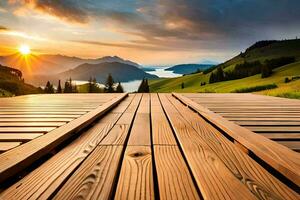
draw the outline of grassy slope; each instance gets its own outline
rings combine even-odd
[[[37,88],[31,85],[25,83],[9,73],[5,72],[4,72],[0,70],[0,97],[7,97],[17,95],[32,94],[37,93],[41,93],[41,91]],[[10,91],[1,87],[1,85],[3,82],[10,83],[8,84],[16,85],[18,91]]]
[[[244,61],[251,62],[258,60],[262,62],[267,59],[273,59],[273,58],[293,56],[295,57],[297,61],[300,61],[300,41],[299,39],[297,40],[293,40],[281,41],[277,43],[271,44],[265,47],[253,49],[249,51],[246,52],[244,57],[241,57],[241,55],[239,55],[227,61],[223,64],[222,64],[224,68],[228,68],[226,67],[232,68],[237,64],[243,63]]]
[[[217,92],[222,93],[231,92],[235,90],[247,87],[251,87],[261,85],[274,83],[278,85],[278,88],[266,91],[258,92],[260,93],[275,96],[287,96],[296,98],[300,91],[300,80],[288,83],[284,83],[284,78],[291,76],[300,75],[300,62],[295,63],[291,64],[275,69],[271,77],[266,78],[262,79],[260,74],[253,76],[241,79],[229,81],[220,82],[211,84],[207,84],[204,86],[200,86],[200,82],[208,82],[209,74],[205,75],[201,74],[196,74],[184,76],[176,78],[168,79],[156,80],[150,81],[150,88],[152,92]],[[184,82],[185,88],[181,90],[181,83]],[[284,95],[284,93],[289,93],[288,95]]]
[[[201,81],[208,83],[210,73],[205,75],[201,74],[194,74],[176,78],[151,80],[150,83],[150,90],[153,92],[232,92],[233,90],[260,85],[276,83],[279,87],[279,88],[267,91],[259,92],[259,93],[271,95],[275,96],[298,97],[299,91],[299,81],[294,81],[287,84],[283,83],[285,77],[300,75],[300,40],[289,40],[285,41],[282,41],[260,48],[253,49],[244,53],[244,56],[239,55],[221,64],[225,71],[234,69],[235,65],[245,61],[249,62],[257,60],[263,62],[267,59],[277,58],[285,56],[295,56],[297,63],[284,66],[275,70],[272,76],[265,79],[261,79],[260,74],[242,79],[222,82],[200,86]],[[181,83],[184,83],[185,88],[181,90]],[[289,93],[284,95],[284,92]]]

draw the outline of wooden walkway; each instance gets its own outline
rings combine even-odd
[[[280,144],[252,131],[244,124],[234,123],[218,114],[209,105],[208,95],[197,94],[97,94],[71,95],[37,95],[0,99],[0,143],[19,143],[11,148],[3,149],[0,155],[0,199],[151,199],[293,199],[300,199],[300,154]],[[288,101],[275,98],[279,108],[280,101],[287,103],[292,116],[299,109],[297,101]],[[233,95],[232,98],[241,100],[248,96]],[[247,103],[246,113],[255,113]],[[251,94],[252,100],[246,99],[254,104],[253,99],[263,97]],[[214,96],[210,102],[220,105]],[[297,123],[284,125],[297,127]],[[267,107],[267,103],[261,103],[262,107]],[[229,109],[227,102],[222,106]],[[282,131],[282,135],[291,133]],[[203,99],[208,100],[202,105]]]
[[[191,99],[201,105],[231,121],[248,129],[288,147],[296,151],[300,151],[300,101],[260,95],[248,94],[185,94],[185,96]]]

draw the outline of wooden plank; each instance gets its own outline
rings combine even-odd
[[[0,118],[0,122],[29,122],[68,122],[74,119],[75,118]]]
[[[0,134],[3,133],[11,133],[9,132],[18,133],[16,132],[23,133],[33,133],[48,132],[53,130],[57,128],[55,127],[0,127]]]
[[[300,121],[293,121],[295,122],[291,121],[235,121],[236,124],[243,126],[273,126],[271,127],[278,126],[288,126],[286,125],[292,126],[296,126],[300,127]]]
[[[204,199],[256,199],[254,195],[237,179],[222,161],[210,148],[206,143],[191,126],[185,120],[175,109],[168,100],[165,95],[159,94],[163,106],[166,112],[168,118],[173,127],[178,140],[181,146],[187,161],[189,165],[194,176],[198,186]]]
[[[74,173],[57,193],[53,199],[102,199],[100,200],[109,199],[113,199],[112,194],[112,189],[116,181],[117,171],[122,151],[123,146],[98,146],[76,171]]]
[[[254,133],[247,129],[237,125],[232,122],[228,121],[219,115],[214,113],[200,105],[187,98],[182,95],[173,93],[173,97],[174,96],[186,104],[190,107],[198,112],[199,114],[225,132],[231,137],[237,141],[248,149],[261,159],[271,166],[277,171],[283,175],[288,179],[297,185],[300,185],[300,155],[283,146],[264,137]]]
[[[31,140],[43,135],[43,133],[24,133],[26,134],[22,133],[1,133],[0,136],[0,141],[3,142],[3,141],[16,142],[16,141],[21,142],[21,141],[23,142]]]
[[[140,105],[139,105],[136,116],[135,117],[130,135],[129,142],[128,140],[128,145],[151,145],[150,130],[150,113],[148,113],[150,108],[150,101],[149,94],[143,94]]]
[[[159,192],[160,199],[171,199],[169,200],[178,199],[200,199],[190,173],[177,146],[166,146],[154,145],[154,155],[158,180]]]
[[[111,124],[115,124],[117,121],[106,122],[108,123],[102,123],[100,118],[100,121],[93,126],[82,134],[75,140],[70,144],[64,148],[51,158],[29,174],[19,181],[0,194],[0,198],[7,199],[27,199],[30,197],[34,196],[34,198],[44,199],[48,199],[70,176],[81,164],[85,162],[87,158],[97,147],[100,142],[110,130],[106,127],[112,127]],[[92,161],[95,157],[92,157],[90,161]],[[33,181],[36,184],[32,184]],[[96,156],[95,154],[92,155]],[[89,164],[86,165],[90,166]]]
[[[96,109],[50,132],[44,135],[22,145],[21,145],[14,149],[6,152],[0,155],[0,183],[9,177],[14,175],[29,165],[33,162],[49,152],[52,149],[61,143],[72,135],[78,132],[89,125],[114,107],[128,95],[127,93],[117,96],[112,100],[100,106]]]
[[[295,151],[300,151],[300,141],[279,141],[277,142]]]
[[[20,142],[0,142],[0,152],[2,152],[7,151],[16,147],[20,145],[22,143]]]
[[[151,119],[152,128],[153,144],[168,145],[176,145],[176,141],[171,128],[167,119],[165,115],[159,100],[157,94],[151,94]],[[153,102],[155,102],[155,108],[153,108],[152,103]]]
[[[300,125],[300,118],[264,118],[248,117],[238,117],[234,118],[230,117],[227,117],[228,120],[238,122],[245,122],[243,121],[248,122],[246,121],[251,122],[253,121],[254,122],[298,122]]]
[[[145,113],[137,113],[135,117],[134,121],[130,135],[129,142],[128,140],[128,145],[151,145],[150,130],[150,118],[149,114]]]
[[[108,134],[103,140],[104,141],[101,141],[100,145],[123,145],[128,134],[129,130],[129,125],[127,124],[116,124]]]
[[[15,119],[16,118],[24,118],[28,119],[33,118],[31,119],[40,118],[77,118],[81,116],[81,115],[68,114],[60,115],[47,115],[43,114],[35,115],[37,114],[33,115],[23,114],[21,115],[0,115],[0,120],[9,118]]]
[[[67,123],[63,122],[1,122],[1,119],[0,122],[0,127],[56,127],[61,126]]]
[[[68,114],[77,115],[82,115],[88,112],[72,112],[56,111],[43,111],[45,112],[39,111],[32,111],[24,112],[26,111],[22,112],[5,112],[1,111],[0,114],[1,115],[41,115],[39,114],[44,115],[54,115],[52,114],[59,115],[64,115]]]
[[[119,200],[128,199],[154,199],[153,171],[152,167],[151,150],[150,146],[127,146],[123,161],[119,179],[116,191],[115,198],[116,200],[121,199]]]
[[[300,126],[243,126],[246,128],[252,131],[257,132],[287,132],[285,133],[292,132],[300,132]]]
[[[196,113],[192,112],[189,108],[180,103],[179,101],[174,98],[170,96],[169,99],[173,104],[181,115],[198,133],[199,135],[206,143],[210,148],[223,162],[237,179],[241,181],[258,199],[262,199],[266,197],[273,199],[299,199],[297,193],[293,191],[272,175],[265,169],[252,159],[246,154],[241,151],[247,152],[248,149],[245,149],[240,143],[236,142],[237,147],[221,133],[208,123]]]
[[[270,139],[275,140],[287,140],[291,139],[300,140],[300,133],[263,133],[259,134],[262,135]]]

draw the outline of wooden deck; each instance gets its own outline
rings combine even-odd
[[[300,101],[246,94],[110,94],[70,94],[68,95],[34,95],[0,99],[0,145],[2,153],[0,157],[0,199],[148,199],[295,199],[300,199],[300,156],[298,152],[300,119]]]
[[[214,112],[217,113],[225,118],[254,132],[264,136],[281,144],[287,146],[287,147],[296,151],[300,151],[300,101],[260,95],[248,94],[185,94],[185,96]]]

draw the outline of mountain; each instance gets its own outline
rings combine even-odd
[[[290,40],[271,40],[259,41],[249,47],[243,52],[229,60],[219,65],[223,67],[223,68],[232,67],[236,65],[236,64],[240,64],[246,61],[247,62],[251,62],[259,60],[259,61],[263,62],[268,59],[270,60],[271,59],[283,57],[295,57],[296,61],[300,60],[300,39],[292,39]]]
[[[145,72],[141,69],[135,66],[117,62],[104,62],[106,63],[93,64],[85,63],[80,65],[75,68],[55,75],[45,76],[35,76],[32,80],[33,85],[44,85],[46,80],[49,80],[55,84],[56,84],[59,79],[63,81],[71,77],[74,80],[89,80],[90,77],[94,77],[98,80],[96,81],[104,84],[109,73],[110,73],[116,82],[126,82],[134,80],[139,80],[145,78],[151,79],[158,78],[156,75],[152,75]]]
[[[275,96],[294,98],[300,98],[300,39],[296,40],[270,41],[260,41],[254,44],[238,55],[227,61],[213,68],[221,67],[224,69],[224,72],[233,71],[237,65],[248,62],[260,61],[264,66],[267,60],[293,57],[295,62],[274,68],[270,77],[262,78],[260,73],[250,76],[233,80],[222,81],[214,83],[209,83],[210,75],[217,70],[207,70],[207,73],[201,74],[193,74],[175,78],[165,78],[153,80],[150,80],[149,84],[151,92],[210,92],[227,93],[245,89],[254,88],[267,85],[276,84],[277,88],[260,91],[257,93]],[[185,88],[181,90],[181,84],[184,82]]]
[[[18,53],[12,55],[6,56],[0,56],[0,64],[11,66],[22,71],[23,75],[26,79],[30,79],[32,75],[55,74],[63,72],[70,69],[74,68],[79,65],[86,63],[93,64],[116,62],[122,63],[134,66],[140,68],[140,65],[134,62],[127,60],[121,58],[116,56],[108,56],[100,58],[94,59],[86,59],[61,55],[35,54],[31,54],[28,56],[24,56]]]
[[[181,74],[188,74],[196,72],[199,70],[201,71],[209,68],[213,65],[210,64],[179,64],[181,65],[176,65],[168,68],[164,70],[169,71],[173,71],[174,73]]]
[[[7,96],[20,95],[29,94],[40,93],[43,91],[42,90],[31,85],[25,83],[22,77],[22,72],[19,70],[1,65],[0,66],[0,97],[3,96]]]

